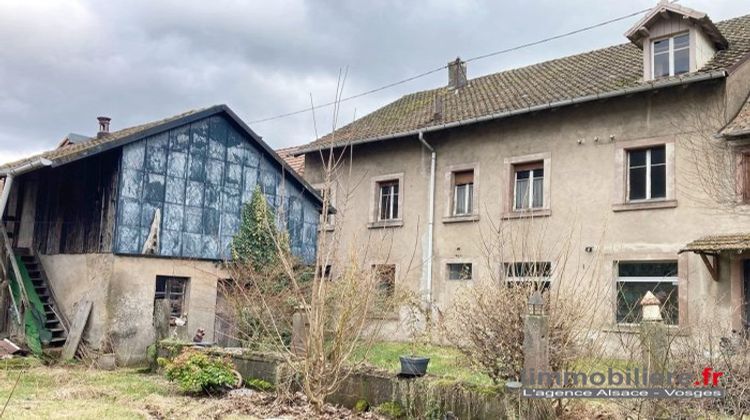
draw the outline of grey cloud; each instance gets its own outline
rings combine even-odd
[[[0,123],[0,161],[6,161],[24,154],[50,148],[68,132],[94,134],[97,114],[111,115],[114,129],[213,104],[226,102],[247,121],[308,107],[310,93],[318,104],[334,98],[338,70],[348,66],[349,72],[344,97],[443,65],[455,56],[470,57],[560,33],[651,6],[655,1],[608,2],[591,0],[507,2],[471,0],[434,0],[421,2],[301,0],[239,2],[235,1],[112,1],[104,3],[91,0],[43,1],[6,0],[0,3]],[[624,42],[623,32],[637,19],[633,18],[569,38],[469,64],[469,77]],[[445,85],[447,75],[441,72],[401,86],[342,104],[340,123],[349,122],[355,112],[361,116],[408,92]],[[308,114],[252,125],[275,148],[313,140],[312,117]],[[682,0],[681,4],[705,11],[718,20],[750,12],[743,1]],[[317,111],[320,135],[332,128],[330,108]]]

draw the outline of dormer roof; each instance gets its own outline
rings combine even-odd
[[[689,21],[702,29],[706,36],[713,42],[714,46],[717,50],[722,50],[727,48],[728,42],[706,13],[663,0],[624,34],[632,42],[640,48],[642,48],[642,39],[648,36],[650,27],[660,19],[669,19],[670,17],[677,16]]]

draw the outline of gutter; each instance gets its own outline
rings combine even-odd
[[[645,92],[658,89],[685,85],[697,82],[726,78],[727,74],[726,70],[717,70],[689,77],[680,77],[663,81],[650,82],[636,87],[631,87],[603,93],[584,96],[508,111],[501,112],[452,122],[383,136],[329,144],[312,145],[300,148],[292,155],[297,156],[306,153],[340,147],[373,142],[437,131],[482,122],[566,106]]]
[[[49,167],[54,163],[46,158],[39,157],[12,169],[5,171],[0,175],[5,175],[5,182],[3,188],[2,195],[0,195],[0,221],[5,214],[5,210],[10,193],[14,178],[17,176],[30,172],[43,167]]]
[[[424,138],[423,131],[418,132],[418,139],[431,153],[431,160],[429,184],[428,213],[428,227],[427,232],[428,238],[428,253],[426,261],[426,270],[427,274],[426,279],[426,308],[431,315],[432,307],[432,291],[433,269],[434,247],[433,241],[434,219],[435,196],[436,151]]]

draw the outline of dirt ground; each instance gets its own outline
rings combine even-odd
[[[332,419],[355,418],[378,418],[371,414],[353,415],[349,410],[327,406],[322,414],[316,413],[299,395],[292,403],[278,404],[272,394],[256,392],[248,389],[236,390],[222,397],[194,397],[181,394],[175,385],[169,382],[162,376],[131,369],[122,369],[114,371],[100,371],[81,366],[61,367],[33,366],[23,368],[4,366],[5,362],[0,360],[0,411],[7,402],[2,418],[15,419],[58,418],[93,419],[127,419],[131,418],[166,419],[180,418],[213,419],[304,419],[317,418]]]

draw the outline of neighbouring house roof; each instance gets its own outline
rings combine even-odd
[[[295,154],[298,148],[299,147],[291,147],[279,149],[276,150],[276,153],[294,170],[300,175],[304,175],[305,163],[304,155],[297,155]]]
[[[471,79],[466,86],[459,89],[444,87],[409,94],[317,140],[299,148],[296,153],[303,153],[335,146],[342,146],[411,135],[421,131],[431,131],[524,113],[681,84],[723,77],[750,55],[750,14],[717,23],[716,26],[729,42],[726,49],[718,51],[706,65],[697,71],[684,75],[650,81],[643,81],[643,52],[631,42]]]
[[[0,165],[0,176],[5,176],[17,169],[23,167],[31,162],[43,159],[50,162],[48,166],[55,167],[104,152],[170,129],[217,114],[224,114],[246,133],[299,184],[304,189],[308,191],[316,202],[322,205],[322,199],[316,191],[283,159],[270,147],[226,105],[222,104],[200,109],[191,110],[174,116],[108,133],[98,136],[84,139],[80,137],[76,137],[73,143],[68,143],[54,149],[13,162]]]
[[[706,236],[688,243],[680,252],[713,253],[718,253],[722,251],[741,251],[750,249],[750,233],[741,233],[739,234],[715,235]]]
[[[720,135],[726,138],[730,138],[748,135],[750,135],[750,96],[743,105],[737,115],[720,131]]]
[[[652,25],[655,21],[671,14],[675,14],[692,22],[693,24],[698,25],[714,44],[717,49],[721,49],[726,48],[728,42],[721,32],[711,20],[706,13],[702,12],[674,3],[663,0],[627,31],[624,35],[640,48],[642,48],[642,40],[648,33],[648,27]]]

